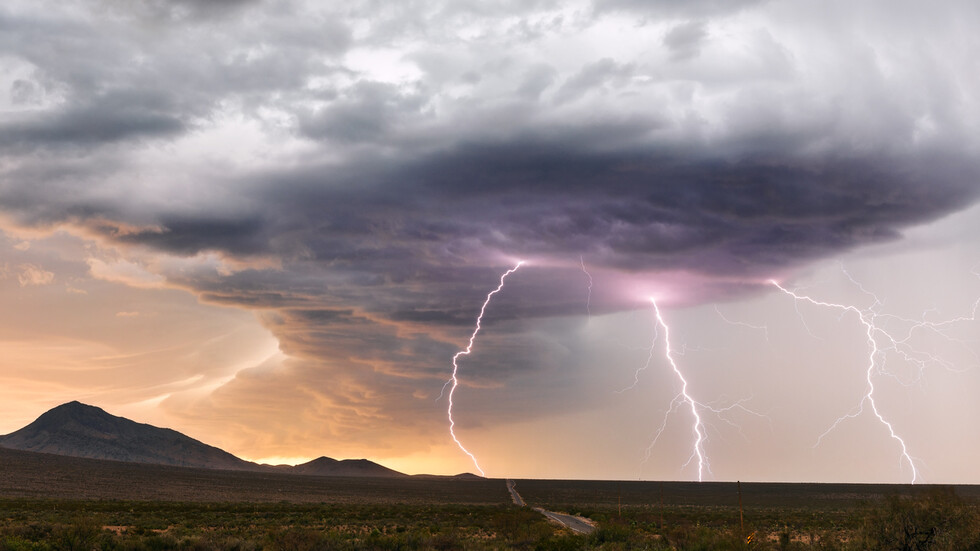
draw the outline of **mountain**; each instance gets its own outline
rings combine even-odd
[[[74,401],[49,410],[32,423],[17,431],[0,437],[0,447],[11,449],[95,459],[105,459],[125,462],[225,470],[271,472],[319,476],[374,477],[399,477],[408,476],[365,459],[338,460],[322,457],[301,465],[293,466],[269,466],[246,461],[218,448],[204,443],[173,430],[135,422],[125,418],[112,415],[99,408]]]
[[[203,443],[173,430],[135,422],[125,418],[112,415],[99,408],[74,401],[49,410],[32,423],[13,433],[0,437],[0,446],[7,448],[80,457],[130,462],[227,470],[255,470],[257,466],[220,449]]]

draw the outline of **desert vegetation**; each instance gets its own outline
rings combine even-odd
[[[14,500],[0,503],[3,520],[0,524],[0,550],[63,550],[118,549],[122,550],[207,549],[242,551],[265,549],[279,550],[438,549],[525,549],[565,537],[548,524],[542,516],[528,509],[504,506],[438,506],[415,504],[288,504],[117,502],[90,502]]]
[[[850,502],[843,507],[809,506],[803,503],[745,508],[743,525],[739,520],[737,507],[705,504],[621,504],[570,502],[549,507],[586,516],[597,522],[599,529],[589,536],[576,535],[551,524],[534,511],[509,505],[437,504],[415,500],[390,503],[365,500],[342,503],[130,501],[122,500],[0,499],[0,551],[99,550],[155,551],[170,549],[239,551],[266,550],[475,550],[506,549],[529,550],[733,549],[910,550],[980,550],[980,508],[975,500],[965,499],[949,488],[933,488],[925,491]],[[541,484],[562,494],[561,481]]]

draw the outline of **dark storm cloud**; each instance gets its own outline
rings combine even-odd
[[[574,257],[598,253],[603,264],[634,271],[679,267],[716,272],[763,272],[897,235],[898,229],[934,218],[977,199],[977,168],[967,160],[949,158],[940,153],[901,158],[886,157],[855,159],[834,156],[817,160],[789,153],[736,159],[684,158],[640,152],[594,153],[573,143],[512,142],[507,144],[470,144],[424,160],[363,178],[361,195],[334,195],[328,186],[318,193],[300,195],[301,201],[286,200],[290,212],[302,211],[301,205],[340,224],[323,226],[325,233],[342,233],[347,248],[334,248],[337,242],[317,238],[307,242],[318,259],[355,259],[380,265],[390,258],[392,266],[381,273],[417,272],[420,263],[450,264],[455,243],[462,256],[467,245],[482,253],[491,250],[521,256]],[[397,191],[403,199],[397,209],[384,208],[378,199],[386,190]],[[439,250],[445,256],[414,257],[410,251]]]
[[[143,139],[172,139],[210,122],[223,101],[232,101],[247,111],[262,106],[275,108],[280,101],[298,102],[317,95],[301,90],[309,78],[346,70],[324,60],[343,53],[351,43],[351,30],[340,18],[326,14],[296,21],[287,13],[224,21],[220,18],[237,14],[258,3],[251,0],[177,0],[116,3],[92,1],[78,7],[109,8],[105,14],[159,15],[165,19],[197,19],[203,24],[189,27],[179,21],[152,23],[131,20],[125,17],[73,18],[71,12],[54,10],[41,16],[26,10],[0,8],[0,50],[23,63],[23,76],[9,83],[12,104],[25,106],[0,120],[0,147],[51,149],[69,147],[89,148],[129,141],[135,145]]]
[[[974,82],[967,78],[964,41],[933,30],[924,40],[892,21],[867,16],[867,27],[854,30],[839,18],[794,17],[793,10],[824,10],[824,1],[791,8],[762,2],[603,0],[566,9],[556,3],[355,2],[340,9],[299,2],[180,2],[82,3],[65,12],[18,4],[0,11],[0,46],[11,71],[2,89],[11,115],[0,120],[0,207],[22,226],[69,228],[88,238],[116,254],[209,302],[255,310],[296,363],[275,374],[276,383],[311,393],[346,438],[368,438],[421,421],[419,411],[430,411],[448,360],[469,334],[480,303],[519,257],[530,261],[486,314],[486,371],[468,379],[486,386],[520,372],[549,372],[569,357],[570,344],[529,330],[532,321],[583,315],[587,284],[579,260],[615,281],[595,287],[593,314],[647,306],[622,283],[683,272],[688,303],[756,291],[751,281],[882,240],[975,203],[980,193]],[[242,377],[242,396],[264,397],[269,380]],[[718,28],[742,11],[760,10],[759,21]],[[892,9],[882,3],[870,9],[885,17]],[[535,408],[571,408],[542,400]]]
[[[50,150],[68,145],[81,149],[176,138],[206,124],[215,106],[238,100],[245,114],[261,108],[282,110],[298,136],[320,142],[330,161],[221,177],[220,190],[231,190],[236,202],[215,210],[207,207],[226,192],[205,193],[206,202],[187,212],[126,203],[103,193],[64,193],[72,183],[22,166],[10,171],[4,199],[23,223],[72,221],[115,241],[188,257],[213,251],[234,258],[280,257],[285,267],[281,273],[172,274],[172,280],[217,303],[275,307],[324,301],[316,286],[329,286],[332,305],[355,304],[400,323],[463,324],[457,305],[471,301],[472,279],[499,270],[499,258],[517,256],[572,264],[581,255],[597,266],[632,273],[687,269],[710,276],[756,276],[899,235],[902,228],[941,216],[977,199],[976,168],[968,158],[925,147],[900,152],[877,146],[859,154],[825,144],[839,141],[839,111],[829,110],[818,122],[776,107],[793,99],[778,95],[771,102],[740,98],[722,120],[722,136],[709,139],[689,133],[667,109],[631,103],[652,75],[643,61],[597,57],[561,71],[552,63],[483,56],[484,70],[510,71],[516,79],[500,97],[463,96],[448,105],[440,81],[483,87],[482,79],[459,80],[459,73],[480,67],[442,56],[422,48],[405,58],[424,60],[432,80],[384,82],[322,60],[352,46],[351,23],[329,13],[298,22],[292,35],[282,19],[259,10],[255,23],[235,15],[257,6],[249,2],[187,2],[134,4],[136,10],[172,9],[203,19],[228,14],[212,31],[186,30],[187,44],[176,44],[177,26],[126,53],[127,33],[98,37],[93,26],[67,19],[8,16],[3,24],[25,40],[55,29],[62,31],[54,49],[66,52],[69,40],[83,45],[76,56],[54,57],[48,51],[9,41],[5,47],[22,53],[45,78],[13,81],[16,100],[24,104],[39,94],[44,80],[62,83],[66,100],[8,121],[0,144],[10,150]],[[668,58],[681,65],[700,55],[707,36],[705,24],[696,20],[668,26],[661,40]],[[694,16],[729,13],[751,6],[748,2],[645,3],[647,12]],[[885,104],[863,116],[894,122],[881,127],[902,140],[914,131],[910,117]],[[423,36],[446,6],[414,11]],[[614,112],[576,107],[618,96],[627,100]],[[473,21],[513,11],[476,12],[456,6],[451,16]],[[562,314],[562,302],[543,289],[541,315]],[[369,34],[376,41],[415,32],[378,25]],[[766,60],[777,44],[760,52],[777,81],[794,73]],[[109,176],[124,167],[107,153],[100,162]],[[405,10],[391,8],[379,17],[413,21]],[[275,47],[243,48],[231,38],[236,33],[256,44]],[[604,2],[602,9],[641,9],[627,2]],[[52,167],[79,168],[63,159],[52,159]],[[315,78],[334,79],[330,85],[305,86]],[[139,55],[153,57],[155,64],[137,63]],[[549,109],[570,110],[548,117]],[[176,49],[158,48],[155,39]]]
[[[61,109],[0,124],[0,148],[43,148],[73,145],[84,147],[125,140],[173,136],[186,131],[186,123],[176,116],[166,97],[154,91],[113,91]]]
[[[583,255],[593,264],[635,273],[685,269],[711,276],[765,277],[769,273],[864,245],[897,238],[902,228],[938,217],[977,199],[980,172],[972,162],[933,152],[903,157],[850,158],[834,156],[816,159],[790,153],[731,159],[634,152],[595,152],[580,144],[536,140],[503,144],[469,144],[407,164],[397,163],[353,173],[324,174],[327,169],[278,174],[273,185],[262,186],[264,215],[225,220],[159,218],[153,231],[132,232],[118,239],[185,256],[213,250],[235,256],[272,255],[287,258],[288,274],[266,277],[241,290],[243,305],[270,300],[267,306],[281,306],[297,300],[283,290],[299,291],[315,303],[319,284],[337,301],[357,304],[393,320],[466,326],[468,315],[456,310],[473,299],[471,280],[485,281],[501,264],[484,260],[499,255],[569,262]],[[548,304],[547,279],[536,295],[543,301],[535,310],[541,317],[580,311],[579,304]],[[234,302],[236,278],[219,278],[221,302]],[[216,293],[201,281],[187,283],[203,292]],[[513,315],[526,315],[518,304]]]
[[[157,227],[147,230],[129,232],[116,238],[123,243],[136,243],[171,252],[181,256],[190,256],[203,251],[212,250],[247,256],[260,253],[271,252],[267,236],[262,234],[266,224],[259,218],[242,218],[223,220],[212,217],[195,218],[179,216],[161,218]]]

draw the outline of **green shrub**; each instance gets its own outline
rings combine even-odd
[[[887,499],[884,506],[873,510],[861,530],[860,539],[863,548],[871,550],[921,551],[929,550],[944,551],[962,550],[979,546],[977,513],[964,503],[951,488],[936,488],[918,497],[892,496]]]
[[[695,551],[738,550],[750,548],[744,539],[731,531],[723,528],[700,526],[675,528],[669,535],[669,542],[677,549],[683,551]],[[765,541],[755,541],[751,548],[755,549],[764,548]]]
[[[535,551],[577,551],[585,547],[583,538],[579,536],[562,536],[549,538],[538,541],[534,547]]]
[[[39,551],[45,549],[44,545],[21,538],[13,536],[7,536],[9,537],[0,538],[0,551]]]
[[[52,536],[52,548],[58,551],[89,551],[102,547],[99,543],[100,538],[103,534],[103,527],[91,517],[79,517],[69,525],[55,530]]]
[[[463,542],[454,534],[445,532],[441,532],[430,537],[425,543],[427,548],[439,551],[451,551],[460,550],[464,548]]]

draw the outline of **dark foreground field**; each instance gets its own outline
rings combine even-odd
[[[337,478],[199,470],[79,459],[0,449],[0,551],[117,549],[122,550],[203,549],[249,550],[384,549],[980,549],[980,488],[972,486],[950,488],[873,485],[742,484],[744,529],[740,522],[737,487],[734,483],[681,483],[517,480],[517,489],[529,505],[586,516],[600,526],[591,536],[578,536],[554,526],[532,510],[513,506],[503,480],[436,478]]]

